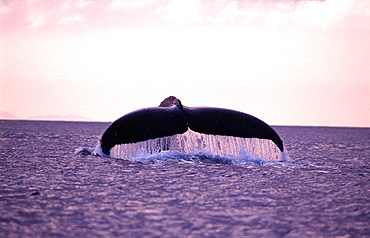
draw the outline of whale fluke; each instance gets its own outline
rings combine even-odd
[[[112,123],[103,134],[100,141],[100,149],[104,156],[109,156],[111,148],[118,144],[136,143],[137,142],[184,133],[189,129],[199,133],[230,136],[246,138],[255,138],[272,140],[283,153],[284,149],[283,143],[278,134],[267,124],[261,120],[255,117],[245,113],[229,109],[209,107],[189,107],[183,106],[180,100],[173,96],[170,96],[162,101],[158,107],[145,108],[126,114]]]
[[[207,107],[197,107],[199,108],[184,107],[183,109],[189,128],[197,132],[207,134],[231,136],[247,138],[271,139],[278,147],[282,151],[284,150],[282,141],[279,136],[268,124],[257,118],[248,114],[228,109]]]
[[[104,133],[100,141],[102,152],[110,156],[110,149],[119,144],[133,143],[146,140],[178,134],[182,134],[188,130],[185,117],[180,108],[176,106],[170,107],[163,107],[147,108],[135,111],[125,115],[112,123]]]

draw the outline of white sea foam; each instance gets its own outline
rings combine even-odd
[[[93,153],[91,154],[96,155],[103,157],[109,158],[110,156],[105,154],[102,149],[101,146],[100,141],[96,146]]]
[[[158,160],[156,162],[165,161],[172,157],[190,157],[183,155],[187,154],[194,158],[205,157],[227,161],[227,157],[230,162],[240,164],[245,163],[249,163],[253,160],[254,162],[261,163],[268,161],[277,161],[286,160],[287,156],[286,152],[281,153],[277,146],[270,140],[254,138],[243,138],[227,136],[202,134],[189,130],[185,133],[166,137],[158,138],[136,143],[116,145],[111,151],[111,157],[126,159],[133,161],[138,161],[142,160],[141,162]]]
[[[285,150],[281,152],[280,161],[283,161],[284,162],[289,160],[289,155],[287,151]]]
[[[233,164],[237,165],[254,164],[262,164],[269,163],[259,158],[253,158],[249,156],[232,157],[215,155],[208,153],[203,152],[189,153],[185,153],[167,150],[168,151],[163,151],[153,154],[141,153],[142,151],[135,157],[127,159],[132,162],[151,163],[197,163],[220,164]]]

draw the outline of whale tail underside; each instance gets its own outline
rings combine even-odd
[[[273,128],[261,120],[248,114],[237,111],[227,109],[206,107],[192,108],[184,107],[184,112],[189,128],[197,132],[207,134],[231,136],[237,137],[267,139],[273,141],[282,152],[284,149],[283,142]]]

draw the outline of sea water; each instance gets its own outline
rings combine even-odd
[[[110,123],[30,121],[0,121],[0,237],[368,237],[370,233],[370,128],[303,127],[283,126],[273,127],[282,138],[290,157],[288,161],[283,162],[258,159],[236,164],[235,155],[229,156],[236,148],[222,155],[215,155],[225,146],[214,142],[198,143],[198,139],[209,139],[197,135],[191,138],[193,147],[211,152],[163,150],[158,153],[149,153],[135,159],[107,158],[73,153],[78,148],[93,148]],[[181,138],[176,138],[175,143],[159,142],[159,148],[181,145]],[[244,150],[248,155],[248,144]]]

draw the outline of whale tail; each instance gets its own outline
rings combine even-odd
[[[177,98],[174,96],[169,96],[160,103],[159,107],[167,107],[176,106],[180,108],[182,110],[183,107],[181,101]]]
[[[99,146],[95,149],[96,153],[104,157],[109,156],[111,148],[118,144],[126,144],[133,143],[185,133],[189,129],[196,132],[211,135],[230,136],[244,138],[255,138],[271,140],[278,147],[281,152],[284,152],[283,142],[277,133],[267,124],[261,120],[255,117],[245,113],[229,109],[208,107],[189,107],[183,106],[180,100],[173,96],[170,96],[162,101],[158,107],[146,108],[129,113],[118,119],[110,125],[103,134]],[[288,157],[283,153],[281,159]]]

